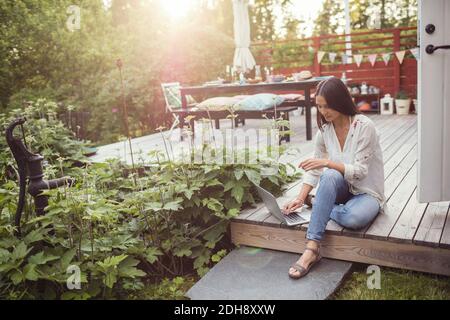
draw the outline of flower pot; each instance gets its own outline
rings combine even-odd
[[[397,112],[397,114],[401,115],[405,115],[409,114],[410,105],[411,103],[411,99],[395,99],[395,103]]]

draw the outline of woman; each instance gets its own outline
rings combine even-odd
[[[284,213],[288,214],[305,204],[311,205],[310,191],[320,182],[312,207],[311,220],[308,227],[306,249],[299,259],[289,270],[289,276],[296,279],[300,278],[307,274],[312,266],[320,260],[320,242],[324,234],[328,221],[332,219],[345,228],[358,229],[365,227],[372,221],[383,207],[385,202],[384,191],[384,171],[382,153],[377,133],[373,123],[370,119],[358,112],[345,84],[337,78],[333,77],[319,83],[316,90],[317,123],[320,130],[316,133],[314,158],[308,159],[300,163],[299,167],[306,171],[300,193],[297,198],[284,206]]]

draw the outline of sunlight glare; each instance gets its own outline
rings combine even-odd
[[[168,15],[173,19],[179,19],[185,17],[188,13],[191,8],[197,1],[198,0],[164,0],[160,2],[162,6]]]

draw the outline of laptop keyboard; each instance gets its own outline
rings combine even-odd
[[[285,215],[287,221],[292,222],[299,222],[304,221],[304,219],[295,213],[292,213],[290,214],[286,216]]]

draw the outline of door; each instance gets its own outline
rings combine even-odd
[[[419,5],[419,17],[418,30],[420,50],[420,56],[418,70],[418,101],[419,105],[418,122],[418,146],[419,150],[418,159],[418,202],[430,202],[450,200],[450,0],[420,0]],[[435,48],[438,46],[446,46],[443,48]]]

